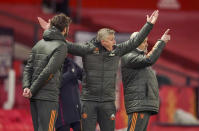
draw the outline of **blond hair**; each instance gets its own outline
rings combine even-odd
[[[131,34],[130,39],[132,39],[136,37],[136,35],[140,32],[135,32]]]
[[[99,41],[103,40],[109,35],[114,35],[115,33],[115,31],[111,29],[105,28],[100,29],[97,33],[97,40]]]

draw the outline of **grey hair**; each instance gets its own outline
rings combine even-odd
[[[108,35],[112,35],[113,34],[114,36],[115,32],[115,31],[111,29],[105,28],[100,29],[97,33],[97,40],[100,41],[105,39]]]
[[[132,39],[136,37],[136,35],[140,32],[135,32],[131,34],[130,39]]]

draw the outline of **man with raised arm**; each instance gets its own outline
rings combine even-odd
[[[68,52],[74,55],[82,56],[83,65],[83,69],[82,90],[81,96],[82,104],[82,131],[95,131],[97,121],[100,127],[101,131],[114,131],[115,127],[115,116],[116,112],[115,105],[115,94],[116,78],[118,67],[120,57],[131,51],[139,46],[145,39],[148,35],[156,21],[159,15],[158,10],[155,10],[150,17],[147,14],[147,21],[146,23],[139,32],[136,38],[130,39],[127,41],[116,45],[114,30],[106,28],[100,29],[97,34],[97,37],[88,42],[82,44],[78,44],[66,43],[68,48]],[[47,23],[40,21],[43,28],[48,28]]]
[[[147,51],[148,44],[147,42],[148,38],[145,38],[145,39],[139,47],[127,54],[123,56],[121,60],[122,78],[124,90],[124,95],[125,105],[126,111],[128,115],[128,127],[127,131],[146,131],[147,129],[148,122],[151,115],[156,114],[158,113],[159,107],[159,97],[158,84],[156,76],[154,72],[151,67],[157,60],[166,44],[170,39],[170,35],[168,34],[169,30],[170,29],[168,29],[157,42],[149,53]],[[138,32],[134,32],[131,36],[131,38],[136,38],[139,33]]]

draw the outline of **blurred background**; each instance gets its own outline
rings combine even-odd
[[[32,121],[29,109],[29,101],[22,97],[22,77],[23,69],[31,49],[38,40],[42,38],[42,30],[38,22],[37,17],[41,17],[47,21],[56,14],[62,12],[69,16],[73,19],[70,29],[68,40],[75,42],[83,42],[89,40],[96,35],[97,30],[101,28],[106,27],[116,30],[116,37],[117,43],[127,40],[132,32],[138,31],[146,23],[146,15],[151,13],[158,8],[160,14],[158,20],[149,36],[149,50],[162,35],[166,29],[170,29],[171,38],[159,59],[153,67],[157,75],[159,86],[161,102],[160,111],[158,115],[152,117],[148,127],[148,131],[194,131],[199,130],[199,51],[199,0],[0,0],[0,131],[33,131]],[[127,118],[124,106],[122,85],[120,73],[118,70],[119,75],[117,85],[118,111],[116,117],[116,131],[125,131],[127,124]],[[73,58],[81,65],[81,59],[77,57]]]

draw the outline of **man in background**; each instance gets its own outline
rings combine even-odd
[[[73,60],[68,57],[69,58],[66,58],[64,62],[62,82],[60,90],[59,100],[59,104],[58,119],[57,119],[55,127],[56,127],[56,131],[70,131],[70,128],[74,129],[72,130],[75,131],[80,131],[81,129],[80,123],[81,117],[81,111],[80,98],[80,94],[78,80],[82,80],[82,70]]]
[[[122,72],[122,77],[124,88],[124,95],[125,105],[126,111],[128,115],[128,127],[127,131],[146,131],[147,129],[148,122],[151,115],[158,113],[159,107],[159,97],[158,84],[155,73],[154,72],[151,67],[157,60],[159,57],[164,47],[169,40],[170,40],[169,29],[163,34],[163,35],[160,40],[159,39],[152,49],[148,54],[147,51],[148,44],[147,42],[148,38],[147,37],[144,41],[138,48],[123,56],[121,60]],[[131,35],[131,38],[136,38],[138,34],[138,32],[136,32]]]

